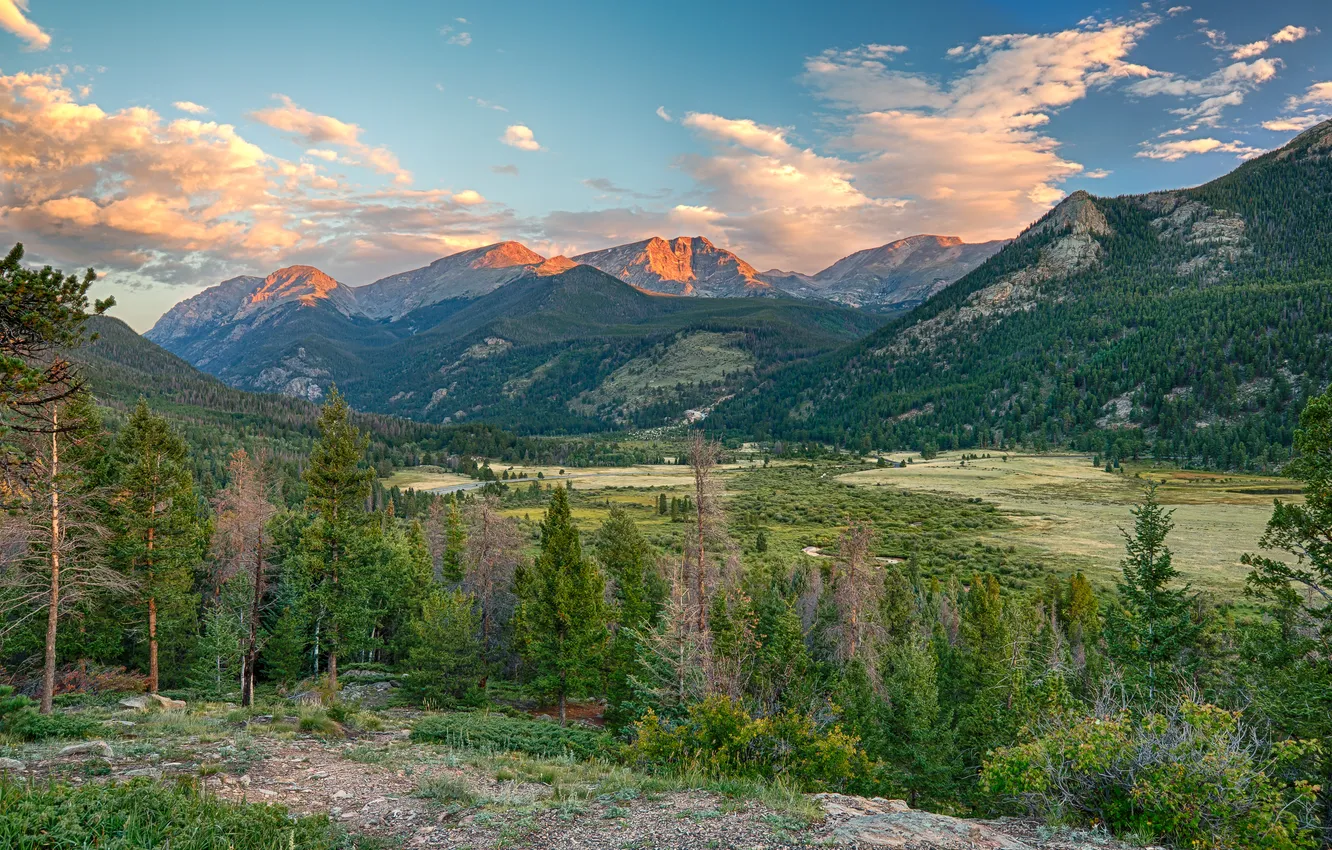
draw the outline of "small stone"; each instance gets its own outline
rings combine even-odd
[[[260,715],[252,718],[250,722],[261,724],[269,724],[273,722],[273,715]]]
[[[349,798],[351,796],[350,793],[345,790],[340,789],[332,795],[332,798],[340,800]]]
[[[75,756],[90,755],[109,759],[115,757],[112,747],[104,741],[98,740],[69,745],[58,751],[58,756]]]
[[[148,698],[145,696],[134,696],[120,700],[118,704],[120,707],[131,710],[142,711],[148,710]]]
[[[111,725],[128,728],[135,727],[137,724],[131,721],[119,720],[106,721]]]
[[[0,757],[0,773],[7,772],[22,772],[26,770],[26,765],[21,761],[16,759]]]

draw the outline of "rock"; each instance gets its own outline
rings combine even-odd
[[[333,800],[334,799],[340,800],[349,798],[351,795],[345,790],[340,789],[332,795]]]
[[[25,763],[17,759],[0,757],[0,773],[11,772],[23,772],[27,769]]]
[[[106,721],[108,724],[128,728],[135,727],[137,724],[131,721],[119,720]]]
[[[250,722],[258,724],[271,724],[273,721],[273,715],[260,715],[252,718]]]
[[[134,696],[120,700],[118,704],[121,708],[138,711],[146,711],[149,707],[148,697],[144,696]]]
[[[853,818],[837,828],[834,834],[839,842],[858,846],[898,848],[902,849],[927,847],[936,850],[1032,850],[1031,846],[977,822],[919,811],[906,810]]]
[[[313,706],[319,706],[323,704],[322,696],[319,692],[311,690],[297,693],[290,697],[290,701],[298,705]]]
[[[104,741],[97,740],[70,745],[63,748],[58,752],[58,756],[96,756],[109,759],[115,757],[112,747]]]
[[[149,696],[164,710],[182,710],[187,707],[187,703],[182,700],[178,700],[158,694],[153,694]]]
[[[860,817],[883,814],[906,812],[911,810],[905,801],[878,797],[870,798],[851,796],[834,793],[821,793],[813,796],[830,817]]]
[[[162,770],[154,767],[143,767],[125,771],[122,775],[126,777],[148,777],[159,780],[162,776]]]

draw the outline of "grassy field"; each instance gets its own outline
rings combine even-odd
[[[634,359],[619,368],[595,389],[584,393],[569,406],[578,412],[590,412],[605,404],[614,404],[622,411],[634,411],[650,403],[656,390],[673,389],[678,385],[708,384],[753,371],[755,360],[752,354],[738,347],[743,340],[743,334],[708,332],[702,331],[681,336],[668,346],[660,346],[655,352]]]
[[[398,469],[391,476],[381,479],[381,484],[387,488],[397,486],[405,489],[409,488],[423,490],[468,483],[474,480],[466,476],[457,474],[436,466],[423,465]]]
[[[875,469],[842,474],[837,480],[858,486],[881,486],[983,499],[998,506],[1014,525],[993,535],[996,541],[1041,549],[1079,564],[1104,582],[1117,570],[1124,546],[1120,528],[1130,524],[1129,510],[1149,482],[1158,481],[1160,500],[1173,509],[1176,528],[1170,540],[1176,566],[1198,587],[1230,594],[1241,588],[1247,569],[1238,562],[1242,553],[1254,551],[1271,512],[1273,498],[1298,499],[1298,486],[1281,478],[1174,470],[1143,464],[1126,465],[1121,473],[1106,473],[1084,455],[996,456],[961,463],[959,454],[944,454],[929,462],[918,459],[904,468]]]

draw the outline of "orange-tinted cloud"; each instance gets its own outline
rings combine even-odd
[[[363,130],[356,124],[348,123],[331,116],[315,113],[297,105],[286,95],[275,95],[281,105],[254,111],[251,115],[255,120],[288,134],[302,144],[314,146],[329,145],[342,148],[355,164],[365,165],[382,174],[390,176],[401,185],[409,185],[413,179],[411,173],[402,167],[394,154],[385,147],[372,147],[359,140]]]
[[[51,38],[41,27],[26,17],[28,6],[27,0],[0,0],[0,28],[8,31],[24,41],[29,50],[45,50],[50,46]]]

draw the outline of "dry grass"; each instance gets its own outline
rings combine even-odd
[[[1295,483],[1275,477],[1175,470],[1142,464],[1126,466],[1122,473],[1108,473],[1092,465],[1089,455],[1010,455],[1006,462],[1000,454],[961,465],[955,452],[924,463],[917,458],[905,468],[877,469],[842,475],[839,480],[861,486],[894,486],[983,499],[999,506],[1018,526],[1017,530],[995,536],[998,542],[1031,545],[1054,554],[1080,558],[1104,580],[1117,572],[1124,545],[1119,529],[1131,521],[1128,511],[1149,481],[1159,482],[1161,501],[1173,509],[1176,528],[1170,540],[1177,567],[1198,587],[1230,594],[1240,589],[1248,570],[1238,562],[1242,553],[1254,551],[1271,512],[1273,498],[1298,499]]]

